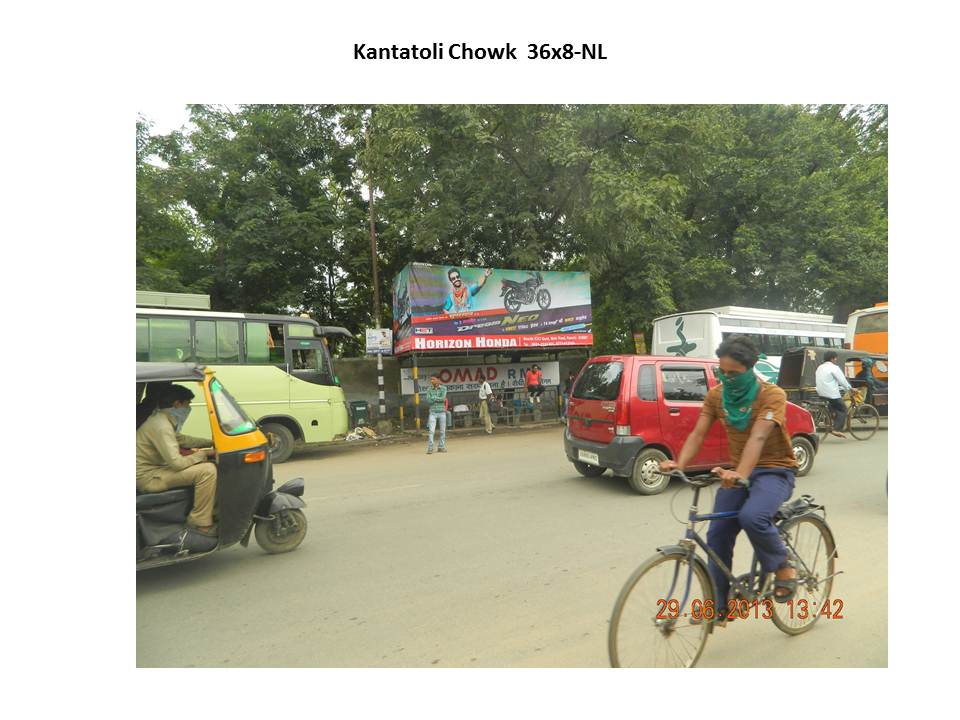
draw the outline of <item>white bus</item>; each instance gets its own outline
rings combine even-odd
[[[787,350],[795,347],[812,346],[842,348],[847,325],[833,323],[831,316],[815,314],[729,306],[662,316],[654,320],[653,329],[652,354],[657,355],[713,358],[718,345],[729,336],[742,334],[750,337],[767,359],[759,361],[756,369],[774,383],[779,371],[780,357]]]

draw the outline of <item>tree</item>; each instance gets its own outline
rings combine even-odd
[[[634,331],[650,332],[652,318],[674,311],[731,304],[831,313],[840,320],[851,310],[887,298],[887,123],[886,106],[627,106],[531,105],[241,106],[234,108],[191,105],[192,131],[150,138],[146,124],[138,124],[138,287],[209,289],[215,308],[251,311],[305,310],[358,332],[373,321],[366,197],[370,186],[376,187],[380,296],[386,304],[392,279],[407,262],[590,271],[593,291],[595,350],[629,351]]]

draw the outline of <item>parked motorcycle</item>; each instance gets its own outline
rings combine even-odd
[[[543,278],[541,272],[527,272],[531,277],[523,282],[519,282],[507,279],[502,279],[501,295],[504,299],[504,305],[507,311],[514,313],[519,311],[522,305],[536,302],[539,307],[544,310],[549,308],[552,299],[549,290],[543,287]]]

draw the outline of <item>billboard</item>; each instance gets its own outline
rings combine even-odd
[[[582,272],[534,271],[433,265],[414,263],[405,267],[393,281],[394,353],[464,350],[488,350],[592,346],[592,318],[589,274]]]
[[[388,355],[392,354],[392,332],[390,329],[376,328],[372,329],[368,328],[365,333],[366,337],[366,355]]]
[[[533,363],[518,364],[475,364],[471,365],[451,364],[419,368],[419,391],[424,394],[429,386],[429,376],[436,374],[449,392],[479,391],[482,381],[486,380],[495,392],[512,389],[525,389],[526,372]],[[542,373],[542,385],[547,386],[558,386],[560,382],[559,362],[553,361],[538,362]],[[412,395],[416,391],[411,368],[400,368],[401,395]]]

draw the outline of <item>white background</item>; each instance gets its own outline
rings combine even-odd
[[[20,3],[6,6],[0,56],[4,70],[3,140],[5,352],[6,523],[4,643],[7,712],[34,717],[229,716],[500,718],[777,714],[827,717],[924,716],[947,703],[956,667],[954,521],[939,516],[955,506],[956,417],[952,394],[933,391],[928,364],[947,368],[956,343],[943,330],[956,304],[956,75],[956,23],[946,3],[838,2],[498,2],[229,3],[168,1],[163,3]],[[622,102],[829,102],[890,104],[890,189],[891,346],[900,376],[891,426],[890,583],[889,607],[891,671],[749,671],[675,672],[415,670],[135,671],[135,580],[129,540],[133,461],[132,368],[134,268],[134,120],[139,109],[178,108],[188,102]],[[395,63],[352,61],[352,42],[375,44],[433,42],[601,42],[611,59],[605,62]],[[269,588],[246,588],[224,602],[243,602],[243,592],[269,592]],[[938,373],[937,388],[952,388],[949,377]],[[261,618],[265,625],[297,618]]]

